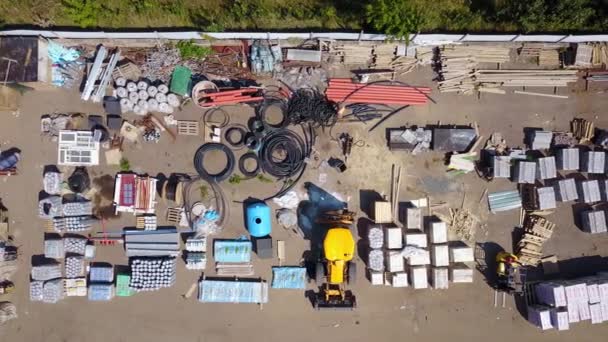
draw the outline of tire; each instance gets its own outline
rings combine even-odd
[[[348,284],[353,284],[353,286],[356,282],[357,272],[356,264],[353,262],[349,262],[348,267],[348,278],[347,280]]]
[[[316,264],[315,273],[315,281],[317,284],[318,285],[322,284],[324,281],[325,275],[325,271],[323,263],[319,262]]]

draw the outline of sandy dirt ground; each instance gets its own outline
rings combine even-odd
[[[474,284],[454,284],[447,290],[415,290],[407,288],[372,287],[362,271],[352,289],[358,300],[359,308],[352,312],[315,312],[302,291],[270,290],[270,303],[263,306],[239,304],[200,304],[194,297],[187,300],[181,297],[201,275],[179,264],[177,284],[171,288],[105,302],[89,302],[84,298],[69,298],[53,305],[29,302],[28,285],[31,256],[43,253],[43,222],[36,215],[38,195],[42,188],[42,167],[57,163],[57,145],[39,134],[41,115],[56,112],[103,113],[100,105],[81,102],[76,92],[52,90],[31,92],[23,96],[18,113],[1,113],[0,140],[2,149],[16,147],[23,150],[19,176],[0,177],[0,195],[11,216],[11,230],[20,248],[19,270],[15,277],[17,292],[0,300],[12,300],[17,305],[19,318],[0,328],[0,341],[237,341],[391,341],[413,339],[420,341],[460,340],[467,341],[603,341],[608,333],[608,324],[592,325],[588,322],[574,324],[569,332],[541,331],[528,323],[509,298],[506,308],[494,308],[493,291],[476,271]],[[361,190],[371,190],[383,195],[389,195],[391,164],[403,165],[405,177],[401,187],[400,199],[404,201],[429,195],[433,201],[446,201],[452,207],[463,205],[484,220],[486,228],[477,230],[477,243],[490,242],[511,251],[513,230],[519,221],[519,210],[489,215],[486,200],[479,200],[483,192],[515,189],[515,184],[503,179],[487,183],[473,174],[446,178],[442,155],[431,153],[415,157],[403,152],[388,152],[384,128],[416,124],[448,123],[457,124],[479,123],[481,135],[487,138],[494,131],[502,132],[510,146],[523,145],[523,127],[541,127],[554,130],[567,130],[572,117],[592,118],[598,127],[608,127],[605,111],[608,100],[604,94],[572,94],[569,100],[506,95],[483,94],[482,98],[433,93],[436,104],[408,109],[388,120],[371,134],[367,132],[368,126],[359,123],[338,125],[331,132],[333,136],[349,131],[362,146],[353,148],[346,172],[339,174],[334,169],[323,169],[312,163],[301,183],[294,189],[305,196],[304,180],[310,182],[331,193],[339,194],[360,217],[365,217],[366,201]],[[584,233],[574,224],[572,204],[561,204],[549,218],[558,224],[554,237],[546,244],[545,254],[557,254],[560,260],[573,260],[563,264],[564,271],[581,270],[598,261],[605,269],[608,264],[601,257],[608,257],[608,235],[592,236]],[[173,143],[165,134],[159,144],[126,145],[124,153],[134,170],[149,173],[193,172],[192,156],[203,142],[200,137],[180,137]],[[245,234],[242,200],[250,196],[261,198],[272,194],[275,185],[249,180],[237,185],[224,184],[232,209],[220,237],[237,237]],[[311,244],[273,222],[273,239],[287,241],[287,264],[298,265]],[[121,246],[99,247],[96,260],[126,266],[127,260]],[[320,131],[316,148],[323,158],[340,155],[338,145]],[[277,260],[260,260],[254,255],[255,275],[270,281],[270,266],[278,264]],[[135,224],[134,216],[124,215],[108,222],[108,230],[116,231]],[[118,167],[100,166],[90,169],[91,178],[101,180],[118,172]],[[233,122],[242,122],[254,114],[250,107],[229,108]],[[430,71],[426,70],[406,76],[408,81],[420,85],[430,85]],[[203,112],[191,105],[175,116],[179,119],[199,120]],[[168,204],[161,201],[156,212],[162,217]],[[364,269],[363,261],[358,260],[360,270]],[[206,270],[212,270],[210,259]]]

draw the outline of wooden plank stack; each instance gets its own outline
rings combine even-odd
[[[530,215],[526,217],[524,224],[525,233],[517,246],[517,255],[520,262],[524,265],[528,265],[535,266],[539,264],[542,257],[542,249],[544,244],[552,235],[556,225],[543,217],[534,215]]]
[[[591,61],[592,65],[597,66],[607,66],[608,64],[608,44],[606,43],[597,43],[593,45],[592,57]]]
[[[571,130],[574,136],[582,142],[590,141],[594,136],[595,130],[594,123],[581,118],[577,118],[571,121]]]
[[[565,87],[570,83],[577,81],[577,70],[477,70],[473,77],[476,83],[485,85],[490,84],[499,85],[505,87]]]

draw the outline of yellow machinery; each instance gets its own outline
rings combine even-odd
[[[332,211],[326,212],[318,222],[330,225],[323,241],[324,256],[323,260],[317,263],[316,268],[315,279],[321,290],[316,296],[314,303],[316,309],[346,309],[353,310],[356,306],[356,299],[351,291],[345,290],[344,283],[353,283],[356,278],[356,264],[351,262],[353,258],[355,249],[355,241],[349,227],[354,223],[354,213],[346,211]]]
[[[501,290],[512,293],[522,293],[526,278],[525,268],[521,264],[517,256],[513,254],[502,251],[496,255],[498,283],[498,288]]]

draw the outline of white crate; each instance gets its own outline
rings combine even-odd
[[[413,266],[427,265],[430,264],[430,255],[429,251],[425,250],[419,253],[408,258],[408,265]]]
[[[390,272],[400,272],[404,271],[404,259],[400,252],[401,251],[387,251],[386,256],[386,262],[387,270]]]
[[[551,314],[551,323],[553,327],[560,331],[567,330],[569,330],[569,323],[568,312],[563,309],[552,308],[550,312]]]
[[[602,280],[600,284],[598,284],[598,290],[601,303],[602,302],[607,302],[608,304],[608,282]]]
[[[589,308],[591,319],[591,323],[594,324],[602,323],[603,321],[603,317],[601,309],[601,304],[599,303],[594,303],[596,304],[591,304],[590,303]]]
[[[438,222],[431,222],[429,229],[429,238],[431,243],[436,244],[447,243],[448,239],[447,228],[446,222],[440,221]]]
[[[457,247],[451,247],[450,250],[450,261],[455,263],[464,262],[473,262],[474,260],[474,252],[472,247],[464,246],[459,246]]]
[[[434,289],[448,289],[449,287],[449,273],[448,268],[444,267],[438,267],[440,268],[433,267],[431,271],[432,276],[431,277],[432,285]]]
[[[403,246],[403,238],[402,229],[399,227],[387,227],[384,234],[386,247],[389,249],[401,249]]]
[[[472,283],[473,281],[473,269],[470,268],[465,265],[461,264],[454,266],[450,269],[451,273],[451,281],[455,283]]]
[[[445,266],[449,266],[449,248],[447,244],[443,244],[439,245],[434,245],[431,247],[432,265],[435,266],[440,267]]]
[[[398,272],[394,273],[388,273],[387,275],[388,281],[391,285],[393,287],[408,287],[408,277],[407,273],[403,272]]]
[[[601,310],[602,318],[603,321],[608,321],[608,301],[604,302],[600,302],[600,306]]]
[[[579,303],[588,303],[588,297],[587,288],[586,284],[578,282],[567,282],[564,286],[567,301],[568,305]]]
[[[411,284],[414,289],[423,289],[428,288],[428,279],[427,270],[426,266],[415,266],[410,268],[410,280]]]
[[[379,271],[375,271],[371,270],[370,273],[370,280],[372,285],[384,285],[384,272]]]
[[[427,248],[428,245],[427,240],[427,235],[424,233],[420,231],[417,230],[413,232],[406,232],[405,237],[405,244],[411,246],[416,246],[422,248]]]
[[[422,229],[422,209],[420,208],[406,208],[406,228],[409,229]]]
[[[574,303],[573,304],[569,304],[566,308],[568,313],[569,323],[576,323],[580,321],[579,311],[578,308],[578,304]]]

